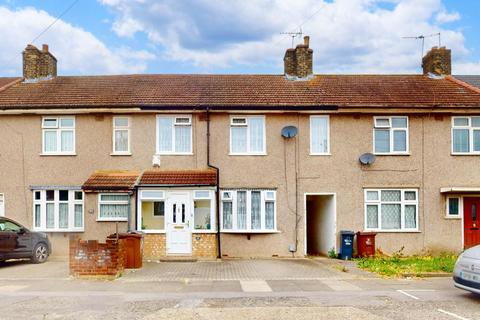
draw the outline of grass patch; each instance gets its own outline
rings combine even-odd
[[[437,273],[444,272],[449,273],[453,272],[454,265],[458,256],[455,254],[448,254],[446,253],[434,256],[430,255],[412,256],[404,256],[400,253],[392,256],[380,256],[369,258],[361,258],[356,260],[358,267],[384,276],[393,277],[400,277],[406,275],[406,274],[420,277],[426,273]]]

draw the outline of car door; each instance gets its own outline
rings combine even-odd
[[[21,226],[11,221],[6,220],[4,224],[5,228],[5,231],[9,232],[14,243],[13,255],[19,257],[29,256],[33,249],[31,246],[31,236],[30,232]]]
[[[3,220],[0,220],[0,253],[1,257],[6,258],[11,256],[14,255],[15,250],[17,245],[16,234],[6,229],[6,223],[10,221]]]

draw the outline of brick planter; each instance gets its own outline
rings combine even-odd
[[[70,239],[69,267],[70,275],[75,277],[86,278],[111,279],[119,277],[122,273],[124,269],[124,244],[123,240],[107,239],[105,243],[100,243],[96,240],[86,240]]]

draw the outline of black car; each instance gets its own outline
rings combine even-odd
[[[0,261],[4,261],[8,259],[18,259],[29,258],[34,263],[42,263],[46,261],[51,252],[51,247],[50,242],[46,234],[38,232],[33,232],[16,222],[10,219],[4,217],[0,217]]]

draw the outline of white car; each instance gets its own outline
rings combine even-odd
[[[454,272],[453,276],[454,282],[455,287],[475,293],[480,295],[480,245],[471,248],[464,251],[458,258],[454,268]]]

